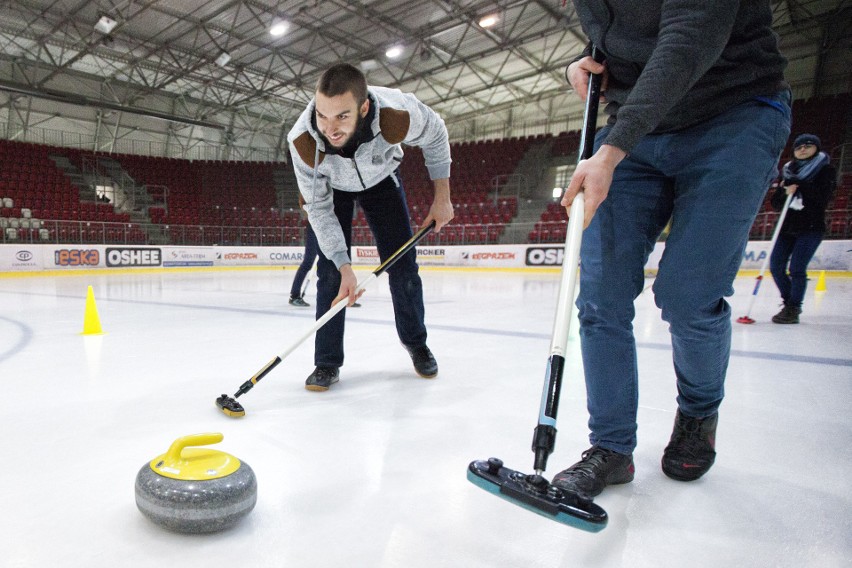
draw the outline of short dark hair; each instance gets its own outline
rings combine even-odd
[[[341,63],[333,66],[328,69],[322,74],[317,82],[316,91],[328,97],[335,97],[351,91],[359,106],[367,99],[367,84],[365,76],[358,68],[346,63]]]

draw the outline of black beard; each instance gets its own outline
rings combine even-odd
[[[320,133],[326,148],[334,149],[331,153],[336,153],[348,157],[354,156],[354,153],[360,143],[362,130],[365,122],[365,118],[358,114],[354,131],[342,147],[333,146],[324,134]]]

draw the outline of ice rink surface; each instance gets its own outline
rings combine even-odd
[[[596,500],[610,515],[609,527],[593,535],[548,520],[488,494],[466,480],[466,467],[471,460],[498,456],[510,467],[528,472],[532,469],[531,439],[538,413],[559,282],[559,273],[423,271],[430,345],[440,364],[435,380],[419,379],[396,336],[386,276],[370,285],[359,309],[347,309],[346,361],[339,383],[326,393],[306,392],[303,381],[312,370],[312,337],[240,400],[248,411],[243,419],[226,418],[214,405],[216,396],[233,391],[312,326],[313,311],[287,305],[293,269],[271,271],[141,273],[0,278],[0,384],[5,394],[0,420],[0,487],[0,566],[5,568],[140,567],[158,565],[282,567],[519,568],[554,567],[849,567],[852,556],[852,280],[829,278],[824,294],[809,288],[800,325],[780,326],[768,321],[778,309],[778,294],[770,279],[766,280],[751,313],[756,325],[734,324],[733,350],[717,438],[717,465],[701,480],[685,484],[665,478],[658,465],[672,428],[676,394],[667,329],[648,289],[638,298],[635,325],[640,365],[639,442],[634,483],[609,488]],[[214,447],[249,462],[259,483],[257,508],[234,529],[214,535],[190,536],[168,533],[139,514],[133,497],[136,472],[182,435],[222,431],[225,440]],[[574,462],[588,446],[584,386],[576,327],[573,323],[559,415],[557,444],[546,471],[548,478]],[[81,336],[87,286],[93,285],[104,336]],[[745,314],[755,278],[739,278],[731,301],[734,318]]]

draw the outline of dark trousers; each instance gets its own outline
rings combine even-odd
[[[291,298],[301,297],[302,293],[301,289],[306,276],[313,266],[316,260],[319,249],[316,237],[309,223],[306,228],[305,239],[305,248],[302,261],[298,268],[292,284],[290,294]]]
[[[361,192],[333,191],[335,213],[342,229],[351,257],[351,234],[353,214],[356,200],[362,209],[375,239],[380,259],[382,263],[413,236],[403,186],[397,186],[393,175],[376,185]],[[412,249],[387,271],[398,336],[404,346],[411,347],[425,345],[427,336],[422,284],[416,259],[416,249]],[[315,343],[315,366],[341,367],[344,361],[344,346],[345,308],[316,332]],[[320,252],[318,265],[317,320],[330,309],[332,300],[338,295],[341,278],[337,267]]]
[[[770,271],[785,304],[800,307],[805,295],[807,284],[807,267],[820,244],[823,236],[821,232],[810,232],[797,235],[780,234],[770,255]],[[789,276],[786,270],[789,262]]]

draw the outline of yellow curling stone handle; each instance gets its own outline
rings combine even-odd
[[[154,472],[162,476],[174,479],[191,481],[217,479],[234,473],[240,466],[240,460],[227,453],[206,448],[187,448],[191,446],[204,446],[218,443],[222,441],[224,437],[222,433],[203,433],[184,436],[175,440],[166,453],[155,458],[150,462],[150,466]]]

